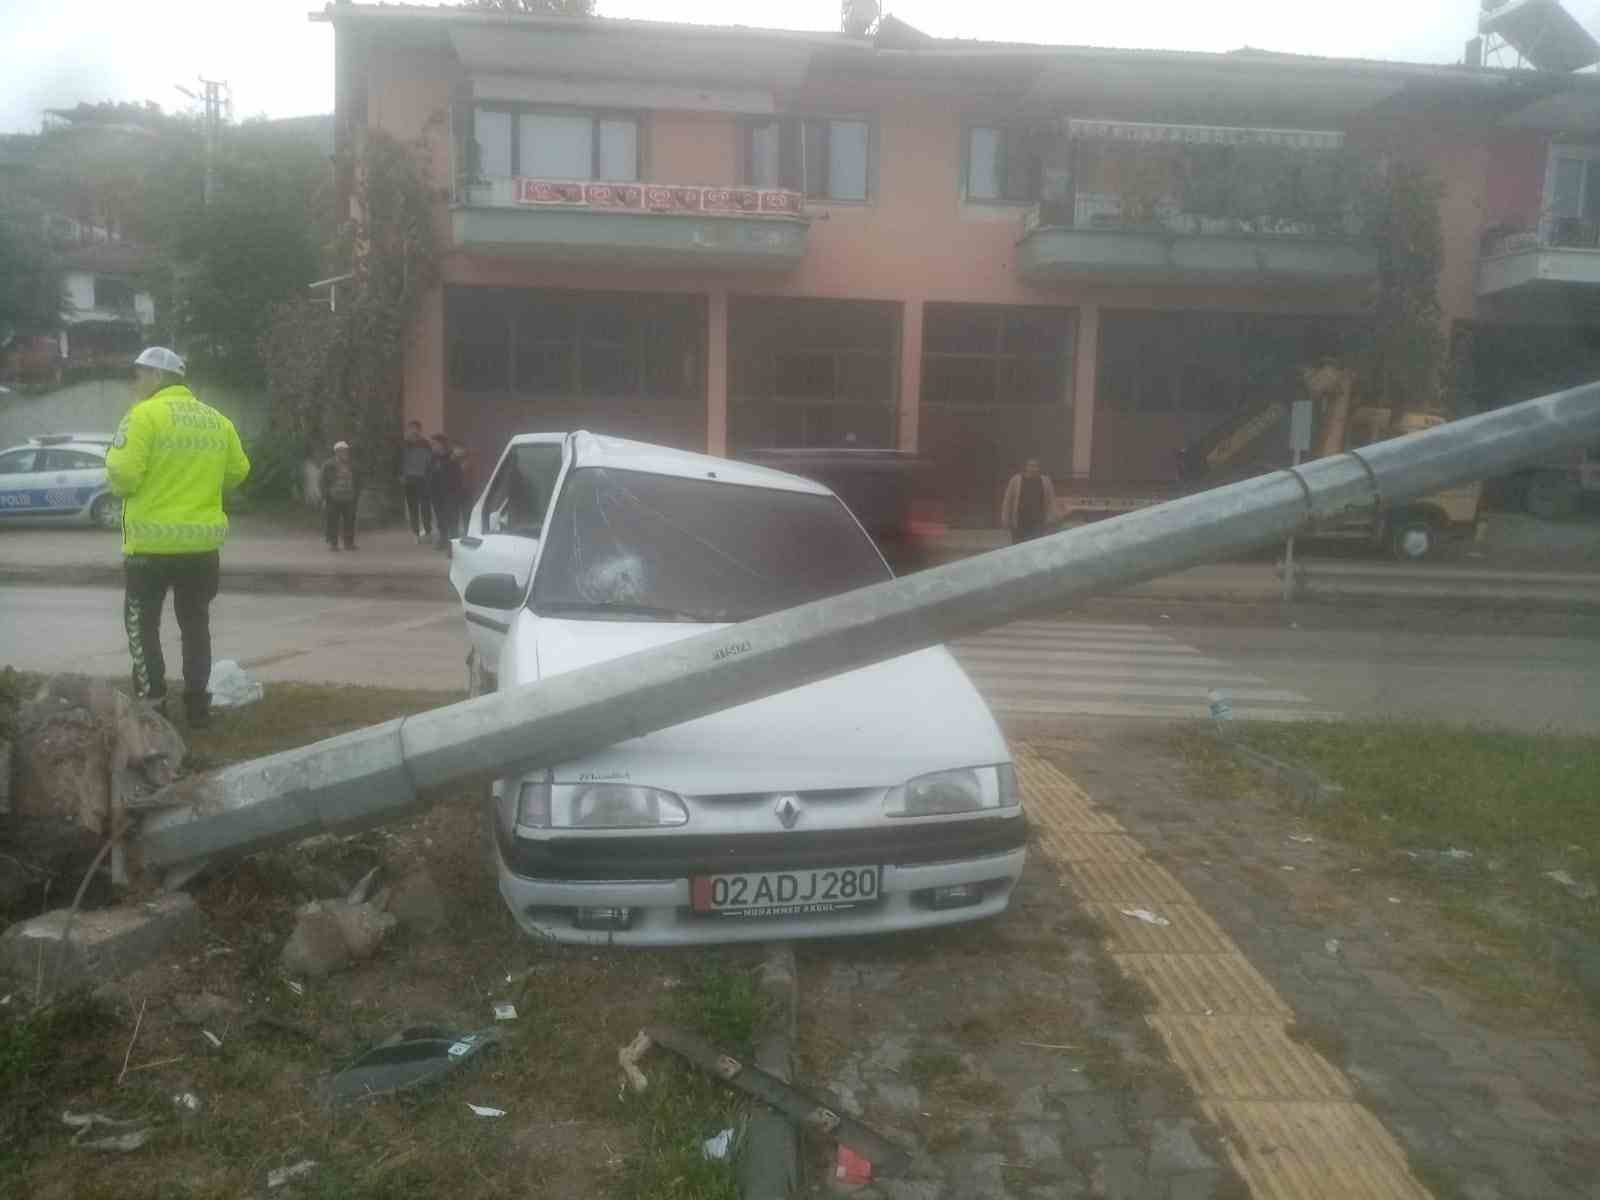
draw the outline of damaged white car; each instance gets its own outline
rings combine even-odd
[[[1001,913],[1023,868],[1025,828],[1011,755],[983,700],[949,653],[938,646],[775,695],[497,784],[491,798],[499,890],[524,931],[561,942],[661,945],[877,933],[973,920]],[[882,556],[844,505],[826,487],[797,477],[731,461],[579,432],[513,438],[453,551],[451,580],[461,597],[473,648],[469,664],[474,690],[514,687],[890,578]]]

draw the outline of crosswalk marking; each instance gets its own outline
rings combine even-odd
[[[1144,625],[1036,621],[1019,622],[951,644],[956,657],[998,716],[1101,716],[1194,719],[1208,716],[1210,690],[1222,690],[1239,719],[1287,721],[1338,717],[1305,696],[1201,651],[1162,631]]]

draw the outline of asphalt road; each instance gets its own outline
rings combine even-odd
[[[1142,613],[1121,622],[1097,613],[1091,621],[1023,622],[963,643],[957,653],[1001,715],[1065,721],[1076,715],[1112,715],[1166,719],[1206,716],[1206,693],[1214,686],[1227,694],[1238,716],[1286,720],[1338,714],[1350,717],[1410,716],[1522,728],[1600,732],[1600,636],[1556,631],[1537,635],[1509,632],[1503,620],[1482,631],[1436,632],[1410,618],[1398,629],[1375,628],[1370,615],[1356,628],[1264,626],[1218,621],[1150,622]],[[239,660],[259,678],[455,690],[463,686],[466,643],[459,618],[448,604],[433,601],[224,593],[213,609],[214,655]],[[24,669],[120,676],[128,670],[118,591],[99,588],[0,587],[0,662]],[[178,633],[168,607],[163,641],[174,683],[178,672]]]

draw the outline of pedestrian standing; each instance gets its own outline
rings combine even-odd
[[[475,458],[465,445],[457,441],[452,441],[451,457],[457,466],[459,477],[456,511],[457,525],[454,536],[464,535],[472,506],[476,498],[477,478]]]
[[[181,639],[185,713],[190,727],[203,728],[209,723],[211,652],[209,605],[218,592],[220,551],[229,525],[222,507],[222,491],[239,486],[250,470],[235,427],[225,416],[198,400],[185,383],[184,359],[168,348],[148,347],[135,359],[134,400],[105,457],[111,491],[123,499],[124,613],[135,695],[162,704],[167,694],[165,663],[160,642],[161,615],[170,588]]]
[[[405,439],[400,448],[399,473],[404,495],[408,522],[420,545],[430,541],[432,533],[432,507],[428,489],[429,462],[432,454],[429,441],[423,436],[421,422],[412,421],[408,423]]]
[[[427,481],[433,510],[436,539],[435,549],[446,551],[455,532],[461,487],[460,465],[452,456],[449,439],[442,433],[433,434]]]
[[[1039,460],[1031,457],[1025,463],[1021,472],[1012,476],[1007,485],[1002,503],[1001,519],[1004,527],[1010,532],[1012,544],[1018,544],[1041,535],[1054,519],[1056,500],[1053,484],[1049,476],[1042,474]]]
[[[359,469],[353,461],[349,444],[342,440],[334,444],[332,457],[323,464],[320,475],[320,488],[325,510],[325,536],[330,551],[339,551],[341,540],[346,551],[356,551],[355,532],[357,505],[362,488],[362,481]]]

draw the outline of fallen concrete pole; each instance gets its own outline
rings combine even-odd
[[[1600,439],[1599,382],[1435,428],[759,618],[529,685],[484,696],[197,777],[172,790],[174,807],[145,821],[134,846],[145,868],[172,867],[224,853],[248,852],[321,832],[387,823],[419,809],[430,790],[572,759],[607,745],[1061,605],[1076,596],[1108,591],[1304,532],[1313,524],[1515,469],[1562,449]]]

